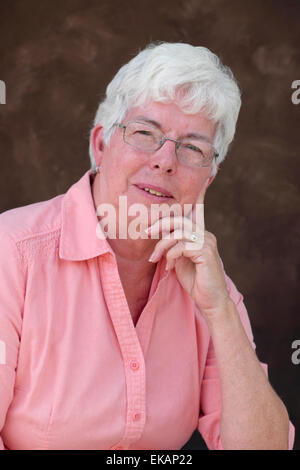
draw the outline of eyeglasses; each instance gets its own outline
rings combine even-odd
[[[152,125],[136,121],[130,121],[125,125],[118,123],[114,125],[123,129],[123,139],[125,143],[139,150],[146,152],[154,152],[161,148],[167,140],[173,141],[175,144],[175,152],[178,159],[183,163],[189,166],[198,167],[206,167],[210,165],[213,159],[218,157],[218,153],[216,153],[215,149],[211,143],[201,139],[189,138],[178,140],[166,137],[161,131]]]

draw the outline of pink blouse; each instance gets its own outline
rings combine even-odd
[[[194,430],[198,429],[210,449],[222,449],[219,428],[221,409],[220,385],[214,351],[206,323],[195,304],[179,283],[174,271],[165,271],[165,259],[157,264],[148,301],[135,327],[133,323],[119,276],[115,256],[106,239],[100,240],[96,235],[97,217],[91,191],[92,171],[88,170],[66,193],[45,201],[6,211],[0,217],[0,449],[151,449],[178,450],[188,441]],[[227,285],[251,344],[255,348],[251,329],[243,297],[226,274]],[[290,422],[289,447],[294,445],[294,428]],[[267,373],[267,365],[260,363]]]

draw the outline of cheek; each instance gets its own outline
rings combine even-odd
[[[187,197],[192,198],[199,190],[201,186],[201,177],[195,173],[194,173],[185,176],[185,177],[183,181],[185,183],[181,186],[182,188],[182,193]]]
[[[134,149],[128,148],[120,148],[109,155],[107,155],[110,168],[110,172],[114,172],[114,178],[121,174],[126,175],[130,175],[132,174],[145,164],[145,159],[143,159],[141,155],[138,155]]]
[[[205,173],[205,175],[202,171],[200,175],[195,171],[185,176],[184,183],[181,187],[182,202],[186,203],[190,203],[196,200],[201,189],[207,178],[208,178],[210,173],[210,168]]]
[[[107,159],[103,169],[104,171],[104,178],[108,183],[108,190],[113,197],[117,197],[121,194],[126,193],[130,185],[131,180],[134,175],[139,171],[141,164],[141,160],[126,153],[122,158],[122,153],[114,154],[107,155]]]

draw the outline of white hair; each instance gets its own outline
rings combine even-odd
[[[225,158],[229,145],[233,139],[241,103],[241,95],[240,90],[230,68],[223,65],[218,56],[205,47],[197,47],[183,43],[163,43],[151,43],[126,64],[122,66],[107,87],[105,99],[100,103],[94,120],[93,127],[101,124],[103,128],[103,136],[104,144],[108,144],[115,129],[114,124],[122,121],[127,111],[135,106],[141,106],[149,100],[166,103],[175,102],[185,114],[195,114],[204,110],[208,118],[216,122],[217,126],[214,143],[218,156],[213,162],[211,175],[215,176],[217,172],[217,167]],[[96,166],[90,137],[90,145],[89,149],[91,165],[91,169],[95,172]]]

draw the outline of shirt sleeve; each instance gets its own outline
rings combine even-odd
[[[22,317],[24,301],[24,279],[20,262],[19,254],[15,242],[3,231],[0,215],[0,450],[5,450],[6,448],[1,437],[1,433],[4,425],[8,408],[13,398],[14,391],[15,377],[21,331]]]
[[[207,446],[211,450],[224,450],[220,437],[221,401],[221,389],[215,354],[212,341],[210,340],[201,389],[200,406],[200,414],[198,422],[198,430],[205,441]],[[225,274],[229,295],[235,304],[245,331],[254,350],[257,348],[254,341],[251,327],[247,311],[243,301],[243,297],[229,277]],[[290,421],[289,428],[289,450],[293,449],[295,434],[295,428]],[[268,378],[268,368],[267,364],[260,362],[261,366]]]

